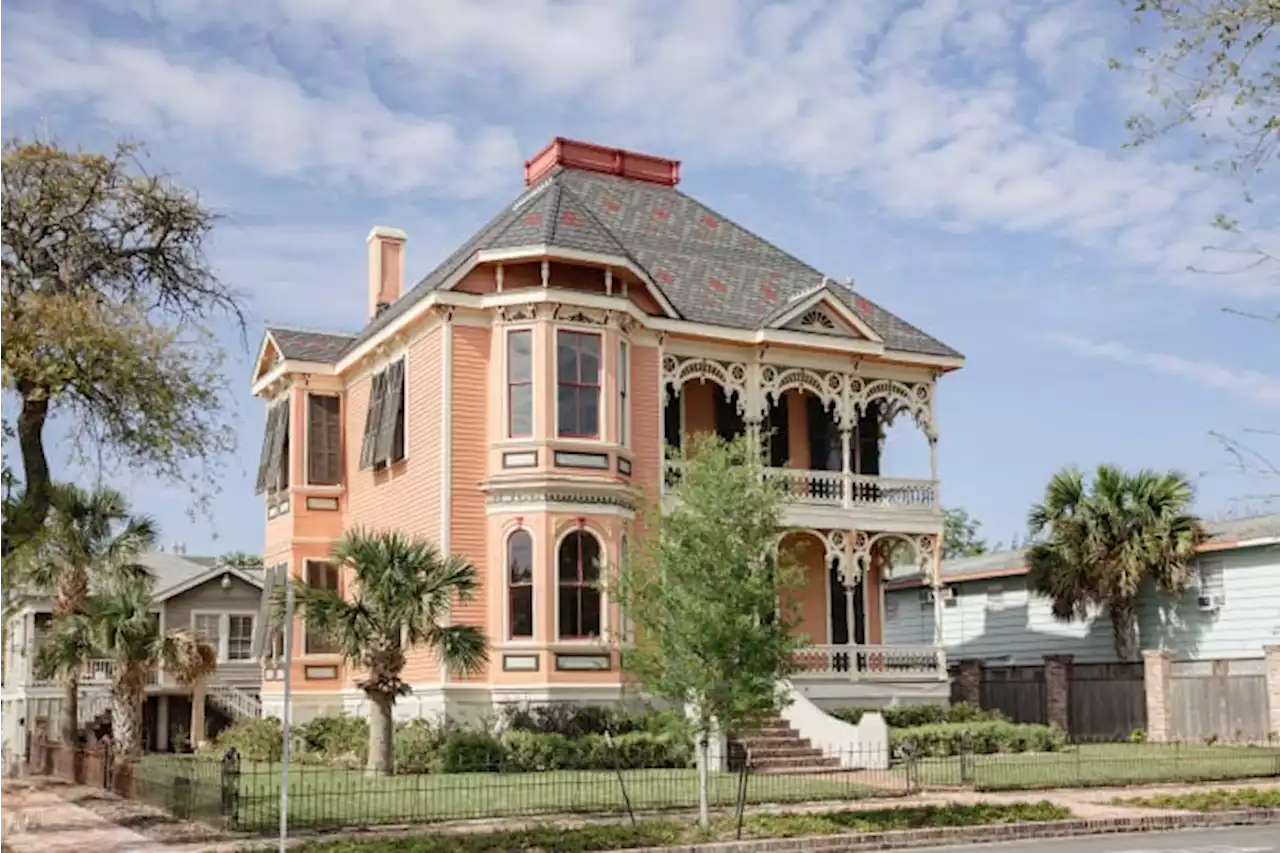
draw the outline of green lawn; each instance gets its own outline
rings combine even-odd
[[[1206,781],[1280,776],[1280,748],[1119,743],[1072,746],[1057,753],[978,755],[966,758],[922,759],[917,764],[918,784],[925,787],[971,786],[984,790],[1035,789],[1059,787],[1089,787],[1183,781]]]
[[[292,768],[289,783],[289,814],[292,825],[317,827],[371,825],[541,814],[626,811],[628,798],[634,811],[697,807],[697,775],[695,770],[634,770],[621,772],[581,771],[415,775],[368,777],[362,771],[319,767]],[[835,774],[822,777],[754,776],[749,779],[748,802],[775,803],[818,800],[859,799],[886,793]],[[237,814],[240,827],[249,830],[275,826],[279,819],[279,765],[254,765],[246,761],[242,766]],[[713,774],[711,790],[713,805],[728,806],[735,802],[739,777],[735,774]]]
[[[660,820],[574,828],[540,827],[520,830],[458,834],[431,834],[391,840],[361,840],[309,843],[300,849],[308,853],[513,853],[517,851],[594,851],[656,846],[674,846],[736,838],[736,825],[727,815],[715,821],[709,833],[701,831],[688,821],[677,822]],[[1046,802],[1034,803],[929,806],[813,814],[748,815],[744,822],[742,836],[747,839],[784,838],[876,832],[932,827],[973,826],[1018,822],[1064,820],[1074,816],[1068,809]]]
[[[1112,804],[1134,807],[1206,812],[1253,808],[1280,808],[1280,788],[1248,788],[1226,789],[1219,788],[1184,794],[1164,794],[1141,798],[1113,798]]]

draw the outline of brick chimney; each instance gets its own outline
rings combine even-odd
[[[607,147],[591,143],[557,137],[525,163],[525,176],[526,186],[532,185],[557,166],[614,175],[632,180],[672,187],[678,183],[680,162],[623,149]]]
[[[404,267],[404,251],[407,235],[401,230],[384,226],[375,226],[367,237],[368,257],[368,310],[370,319],[376,316],[400,298],[403,293]]]

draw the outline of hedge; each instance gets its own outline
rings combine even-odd
[[[830,713],[837,718],[856,725],[866,713],[880,713],[889,728],[904,728],[938,724],[1005,721],[1005,717],[998,711],[988,711],[969,703],[957,703],[949,705],[927,704],[898,706],[882,708],[857,707],[837,710]]]
[[[907,754],[923,757],[945,757],[969,753],[984,754],[1058,751],[1066,746],[1066,738],[1060,730],[1049,726],[1034,724],[1019,724],[1002,721],[979,721],[964,723],[946,723],[890,729],[890,745],[895,754]]]

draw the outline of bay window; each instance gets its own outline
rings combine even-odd
[[[600,382],[600,367],[601,337],[597,334],[565,330],[559,330],[557,336],[557,436],[564,438],[586,438],[595,439],[599,437]]]
[[[507,332],[507,399],[508,413],[507,436],[513,438],[531,437],[533,430],[533,405],[532,332],[528,329]]]

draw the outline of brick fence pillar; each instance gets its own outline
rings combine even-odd
[[[1073,656],[1060,654],[1044,656],[1044,671],[1047,723],[1065,732],[1070,732],[1070,705],[1071,675]]]
[[[960,661],[957,674],[958,695],[961,702],[977,706],[981,706],[981,688],[983,679],[984,667],[983,661],[969,659]]]
[[[1266,670],[1266,678],[1269,713],[1269,732],[1272,738],[1280,740],[1280,644],[1264,647]]]
[[[1172,658],[1169,652],[1161,650],[1147,650],[1143,652],[1145,701],[1147,716],[1147,740],[1156,743],[1166,743],[1173,740],[1173,734],[1171,717],[1170,680],[1172,664]]]

